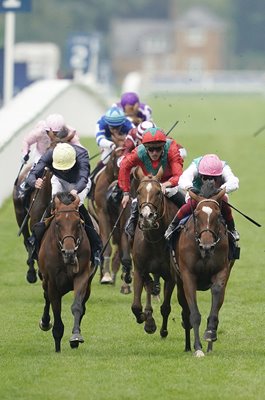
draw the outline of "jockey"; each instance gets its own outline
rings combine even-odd
[[[81,146],[79,141],[79,137],[75,129],[65,124],[63,116],[59,114],[50,114],[46,120],[39,121],[34,129],[26,135],[23,141],[22,148],[22,162],[25,163],[29,160],[29,153],[32,145],[36,145],[35,149],[34,164],[38,162],[40,158],[48,149],[53,141],[63,139],[73,144]],[[24,180],[20,185],[18,189],[18,196],[20,199],[24,199],[30,188],[26,184]]]
[[[34,163],[37,163],[39,159],[47,150],[50,146],[53,138],[56,137],[63,138],[61,137],[69,137],[70,143],[80,145],[78,135],[75,129],[69,126],[66,126],[64,120],[63,116],[59,114],[51,114],[44,120],[39,121],[34,129],[26,135],[23,141],[22,148],[23,161],[28,161],[29,157],[29,152],[32,145],[36,144],[36,149],[35,154]],[[63,132],[66,134],[63,136]]]
[[[225,161],[221,161],[217,155],[213,154],[207,154],[193,160],[189,167],[184,171],[179,180],[179,187],[187,191],[190,189],[197,193],[199,193],[204,180],[214,180],[217,188],[226,189],[226,194],[239,189],[239,180],[233,173],[230,167]],[[191,213],[191,210],[196,208],[196,201],[187,196],[187,203],[179,209],[179,210],[165,233],[165,238],[169,240],[180,221],[182,219]],[[235,228],[235,224],[230,206],[226,202],[228,198],[227,194],[224,195],[221,210],[229,231],[230,231],[235,241],[239,240],[239,234]]]
[[[132,123],[127,119],[124,113],[120,108],[116,107],[111,107],[100,119],[97,123],[96,130],[96,141],[102,152],[101,155],[101,160],[96,167],[93,172],[93,177],[106,165],[109,160],[109,157],[112,151],[116,148],[116,144],[114,142],[123,144],[125,138],[127,134],[133,127]]]
[[[94,258],[94,265],[97,266],[101,264],[100,255],[102,244],[100,237],[94,228],[91,218],[83,203],[91,186],[91,182],[89,176],[90,170],[89,159],[87,150],[83,147],[66,143],[58,143],[54,149],[49,149],[39,160],[31,170],[26,180],[30,187],[38,189],[41,189],[43,184],[43,178],[42,178],[45,167],[48,167],[53,174],[51,179],[52,191],[52,196],[61,191],[68,191],[73,195],[78,195],[80,200],[79,209],[81,216],[85,223],[85,226],[92,250]]]
[[[116,106],[121,108],[124,112],[127,117],[129,117],[135,126],[139,125],[142,122],[151,120],[152,114],[152,110],[150,106],[144,103],[140,102],[140,100],[137,94],[133,92],[127,92],[122,94],[120,102],[113,104]]]
[[[177,192],[176,188],[180,176],[182,172],[183,160],[180,155],[178,147],[175,141],[167,138],[161,128],[156,127],[147,129],[143,134],[142,143],[123,159],[120,165],[120,169],[118,179],[119,188],[123,191],[122,205],[124,209],[129,202],[130,182],[130,173],[132,168],[138,166],[142,168],[144,174],[146,175],[150,174],[155,175],[161,166],[163,167],[162,187],[163,193],[164,193],[180,206],[184,204],[185,200],[181,193]],[[130,218],[127,222],[125,229],[126,233],[132,238],[135,230],[138,217],[138,208],[137,199],[133,199]]]

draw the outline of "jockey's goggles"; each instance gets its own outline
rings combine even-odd
[[[149,146],[151,147],[147,147],[147,151],[151,153],[156,152],[161,152],[163,150],[164,146],[155,147],[153,146]]]
[[[219,176],[213,176],[205,175],[201,175],[202,180],[204,181],[208,180],[212,180],[216,181]]]

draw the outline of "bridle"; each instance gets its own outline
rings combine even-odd
[[[197,227],[198,227],[197,218],[194,212],[193,210],[192,216],[193,214],[194,225],[194,229],[195,239],[201,250],[213,250],[221,238],[220,235],[220,223],[218,226],[218,232],[216,232],[208,227],[198,232]],[[206,246],[202,243],[201,238],[202,234],[206,232],[208,232],[212,234],[214,241],[214,242],[207,246]],[[216,200],[212,199],[203,199],[197,204],[196,209],[197,209],[200,204],[205,202],[210,203],[208,202],[213,203],[217,205],[220,210],[220,205]]]
[[[71,238],[72,239],[74,243],[74,247],[71,251],[71,259],[75,259],[76,258],[76,254],[81,242],[82,238],[82,232],[80,228],[81,234],[81,239],[79,236],[76,238],[72,235],[66,235],[61,238],[60,237],[59,231],[59,227],[56,220],[56,215],[60,214],[73,213],[73,212],[78,214],[79,216],[79,212],[75,209],[69,209],[67,210],[63,210],[55,211],[54,213],[55,219],[56,235],[57,239],[58,247],[60,251],[63,255],[65,258],[67,252],[64,248],[64,242],[67,238]]]
[[[143,231],[146,231],[155,229],[159,229],[160,224],[159,223],[159,222],[163,217],[165,214],[164,200],[164,196],[162,190],[161,190],[159,194],[159,204],[158,206],[153,203],[154,202],[148,201],[144,201],[138,205],[139,213],[140,217],[141,215],[141,210],[145,207],[149,207],[152,212],[152,214],[151,212],[153,222],[151,226],[146,226],[140,222],[139,225],[139,229]],[[140,184],[154,182],[160,185],[160,189],[161,188],[161,184],[158,180],[154,179],[150,179],[150,180],[143,182]],[[160,211],[162,207],[163,212],[161,214]]]

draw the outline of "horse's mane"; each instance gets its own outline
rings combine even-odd
[[[210,198],[219,192],[221,190],[218,188],[216,188],[214,180],[207,180],[205,181],[204,181],[200,191],[200,195],[205,198]]]
[[[75,199],[75,196],[68,192],[58,192],[56,195],[56,196],[60,201],[61,202],[66,205],[70,205]]]

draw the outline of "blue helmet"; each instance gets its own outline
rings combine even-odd
[[[119,126],[123,124],[125,122],[126,118],[125,114],[124,113],[120,108],[116,107],[112,107],[106,112],[105,116],[105,120],[108,125],[113,126]]]

